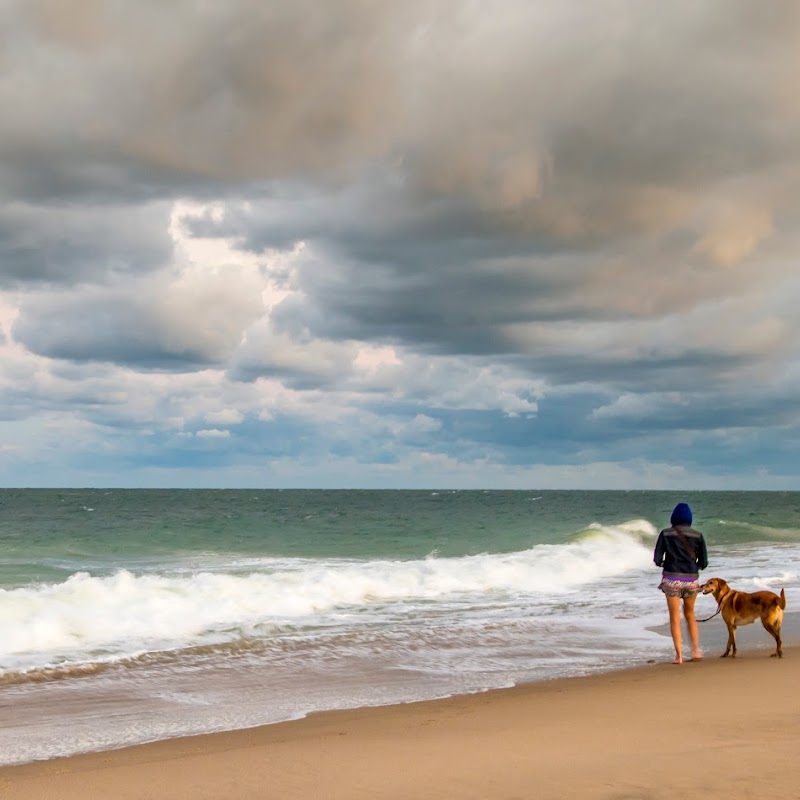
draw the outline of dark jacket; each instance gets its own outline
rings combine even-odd
[[[708,564],[706,544],[702,533],[688,526],[680,525],[660,531],[653,556],[656,566],[663,567],[663,574],[679,577],[698,577],[699,571],[706,568]]]

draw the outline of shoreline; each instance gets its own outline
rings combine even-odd
[[[493,798],[527,797],[602,798],[666,797],[673,793],[720,788],[730,797],[763,796],[772,791],[790,797],[796,784],[793,740],[800,732],[800,701],[795,690],[800,674],[800,645],[786,645],[784,660],[768,658],[769,649],[742,640],[739,659],[718,659],[715,645],[705,644],[705,661],[679,666],[661,663],[590,675],[531,682],[505,689],[405,704],[316,712],[297,720],[244,729],[163,740],[116,749],[0,768],[0,795],[7,800],[102,798],[109,800],[150,797],[160,800],[247,800],[251,798]],[[675,719],[676,697],[681,707]],[[684,721],[696,720],[696,730]]]
[[[110,752],[145,744],[278,725],[325,712],[377,708],[485,694],[492,691],[569,678],[595,677],[659,663],[670,663],[672,649],[667,622],[648,627],[649,635],[656,634],[648,658],[639,653],[628,653],[628,661],[617,658],[610,664],[581,667],[575,662],[570,669],[518,676],[515,683],[468,687],[440,693],[436,681],[408,695],[378,700],[384,680],[392,680],[391,672],[360,676],[374,687],[361,692],[368,697],[352,697],[349,705],[314,703],[298,695],[299,705],[292,706],[293,694],[284,698],[267,684],[275,682],[263,668],[249,669],[249,674],[236,669],[228,676],[226,669],[190,676],[172,676],[166,685],[162,675],[137,676],[136,683],[94,687],[90,681],[59,681],[27,686],[25,693],[0,690],[0,769],[96,753]],[[706,653],[719,654],[724,650],[726,635],[724,625],[717,620],[701,627],[701,641]],[[739,629],[738,641],[743,651],[751,648],[768,654],[771,640],[758,624]],[[180,697],[194,698],[198,691],[215,691],[219,700],[215,706],[194,702],[188,704],[195,718],[173,716],[182,711]],[[787,646],[800,644],[800,612],[787,612],[784,621],[784,640]],[[239,718],[241,698],[245,696],[252,707],[248,718]],[[253,706],[252,697],[261,699]]]

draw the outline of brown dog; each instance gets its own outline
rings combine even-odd
[[[770,591],[761,591],[750,593],[734,590],[721,578],[711,578],[701,586],[703,594],[713,594],[728,630],[728,640],[726,649],[722,657],[735,657],[737,653],[735,636],[737,626],[750,624],[760,618],[764,628],[775,639],[777,646],[776,652],[771,654],[772,657],[782,658],[782,642],[780,634],[786,600],[783,588],[779,596]]]

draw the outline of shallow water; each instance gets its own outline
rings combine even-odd
[[[686,496],[648,492],[310,492],[20,491],[0,492],[0,576],[0,763],[13,763],[179,735],[245,727],[295,718],[315,710],[403,702],[507,686],[519,682],[602,671],[671,657],[663,596],[656,589],[660,573],[651,562],[654,540],[675,501],[689,499],[709,543],[710,570],[745,590],[786,587],[789,611],[800,604],[800,493],[702,493]],[[718,618],[702,626],[704,641],[724,643],[724,627]],[[741,642],[761,647],[757,626],[750,626]],[[698,599],[698,616],[714,613],[713,598]]]

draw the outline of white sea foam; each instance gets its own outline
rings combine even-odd
[[[175,569],[166,574],[136,573],[123,569],[110,576],[78,572],[63,582],[0,591],[0,669],[27,669],[52,664],[125,657],[136,653],[227,641],[244,636],[266,637],[287,628],[341,625],[343,620],[378,622],[411,613],[444,614],[468,608],[490,614],[493,607],[554,603],[554,599],[604,578],[646,568],[652,549],[642,540],[652,533],[638,521],[614,528],[595,527],[590,534],[564,544],[540,545],[521,552],[401,561],[376,561],[289,559],[218,559],[213,567],[187,574]]]
[[[129,569],[112,574],[100,561],[59,584],[43,584],[0,592],[0,683],[26,723],[25,736],[12,729],[0,730],[0,763],[15,763],[179,735],[245,727],[292,718],[317,710],[422,700],[565,675],[575,675],[672,658],[663,595],[656,589],[661,573],[651,561],[656,528],[643,519],[612,526],[590,525],[567,541],[514,552],[446,559],[434,553],[419,560],[282,559],[214,553],[127,562]],[[800,547],[784,542],[712,546],[710,571],[745,589],[787,587],[787,608],[800,606]],[[725,628],[717,619],[701,629],[709,653]],[[699,616],[712,615],[716,605],[709,595],[698,599]],[[762,642],[754,626],[743,632]]]
[[[152,653],[254,640],[274,649],[269,657],[312,659],[412,651],[414,668],[427,668],[429,657],[445,670],[465,669],[466,659],[442,658],[442,648],[474,647],[479,661],[490,663],[489,651],[521,646],[540,632],[546,632],[550,648],[557,652],[559,635],[566,630],[565,647],[595,647],[590,641],[621,637],[629,641],[645,636],[648,626],[663,623],[663,597],[655,589],[660,575],[650,559],[657,530],[646,520],[632,520],[616,526],[592,525],[565,543],[539,545],[523,551],[445,558],[434,555],[416,560],[297,559],[193,554],[189,563],[170,562],[157,571],[150,565],[109,574],[80,571],[63,582],[0,590],[0,675],[56,667],[118,661]],[[777,543],[756,548],[731,546],[713,555],[713,571],[746,590],[780,587],[798,581],[796,551]],[[792,603],[797,589],[786,591]]]

